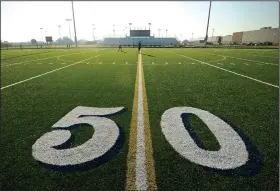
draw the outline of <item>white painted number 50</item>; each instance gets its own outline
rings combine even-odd
[[[89,162],[103,155],[112,148],[115,144],[119,136],[119,129],[115,122],[110,119],[101,116],[104,116],[116,113],[124,109],[123,107],[111,108],[104,108],[86,107],[78,106],[71,111],[59,121],[53,125],[54,130],[45,134],[36,141],[32,147],[32,154],[35,159],[45,164],[57,166],[68,166],[79,165],[84,163]],[[57,149],[53,147],[58,146],[68,141],[71,136],[71,132],[66,128],[78,124],[86,124],[91,125],[94,129],[94,133],[91,139],[90,139],[83,144],[79,146],[73,148],[65,149]]]

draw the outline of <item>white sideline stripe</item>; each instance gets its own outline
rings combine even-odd
[[[104,54],[93,56],[95,57],[91,57],[84,60],[79,61],[69,65],[61,67],[62,68],[58,68],[42,74],[26,79],[12,84],[2,87],[1,86],[1,90],[2,90],[9,87],[25,82],[39,77],[43,76],[47,74],[52,73],[59,70],[75,65],[87,60],[97,57],[102,56],[100,55],[108,54],[108,53],[104,53]],[[112,52],[109,52],[109,54],[110,53]],[[115,51],[111,51],[113,52]]]
[[[265,64],[279,66],[276,64],[264,62],[253,60],[252,60],[241,58],[229,56],[224,56],[226,57],[233,58],[237,59],[244,60],[252,62],[256,62]],[[215,55],[222,56],[224,55],[212,54],[210,55]]]
[[[167,62],[164,63],[169,64]]]
[[[115,62],[111,63],[114,64],[115,64]]]
[[[147,188],[147,178],[146,165],[145,144],[144,122],[144,116],[143,99],[142,78],[142,62],[138,63],[139,70],[138,81],[139,79],[138,88],[138,103],[137,130],[137,140],[136,161],[136,183],[135,181],[136,186],[136,190],[146,190]],[[141,56],[140,54],[139,57]]]
[[[233,74],[247,78],[258,82],[261,83],[274,87],[278,88],[279,90],[279,86],[265,82],[251,77],[241,74],[225,69],[211,64],[198,60],[197,60],[193,58],[182,55],[180,55],[180,56],[196,61],[201,63],[204,64],[217,68],[221,70],[226,71]],[[179,55],[178,53],[177,55]]]

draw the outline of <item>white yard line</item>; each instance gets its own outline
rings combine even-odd
[[[3,87],[1,87],[1,90],[5,89],[9,87],[16,86],[14,85],[20,84],[24,82],[29,81],[36,78],[46,75],[50,73],[52,73],[59,70],[75,65],[87,60],[97,57],[102,56],[100,55],[109,54],[107,53],[103,53],[105,54],[98,55],[82,60],[66,66],[52,70],[48,72],[42,73],[44,74],[37,75],[33,77],[17,82]],[[112,52],[114,52],[113,50]],[[109,53],[111,53],[110,51]]]
[[[247,61],[261,63],[269,65],[273,65],[278,66],[277,64],[269,63],[260,61],[252,60],[241,58],[229,56],[225,56],[226,57],[233,58],[241,60],[246,60]],[[223,56],[225,55],[212,54],[210,55],[214,55]]]
[[[233,74],[244,77],[245,78],[253,80],[258,82],[261,83],[274,87],[279,89],[279,86],[265,82],[251,77],[241,74],[225,69],[214,65],[210,64],[209,63],[198,60],[195,59],[187,56],[181,55],[180,56],[196,61],[206,65],[208,65],[219,69]],[[179,55],[178,53],[177,55]]]
[[[146,165],[145,144],[144,119],[143,97],[142,78],[142,71],[141,54],[139,54],[138,57],[138,61],[139,61],[138,65],[139,69],[138,82],[138,109],[137,114],[138,112],[137,121],[137,143],[136,148],[137,146],[136,155],[136,190],[146,190],[148,186],[147,185],[147,178]]]

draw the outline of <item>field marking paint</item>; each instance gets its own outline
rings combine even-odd
[[[66,63],[62,63],[60,64],[64,64]]]
[[[234,63],[230,63],[232,65],[236,65]]]
[[[42,73],[44,74],[37,75],[32,77],[18,82],[2,87],[1,86],[1,90],[5,89],[9,87],[16,86],[14,85],[20,84],[24,82],[29,81],[36,78],[46,75],[50,73],[52,73],[59,70],[75,65],[87,60],[97,57],[99,57],[99,56],[111,53],[112,52],[107,52],[109,53],[106,53],[98,55],[82,60],[69,65],[65,66],[52,70],[48,72]],[[114,52],[116,51],[111,51]]]
[[[241,60],[246,60],[247,61],[261,63],[269,65],[273,65],[278,66],[277,64],[269,63],[260,61],[252,60],[241,58],[229,56],[224,56],[226,57],[233,58]],[[224,55],[212,54],[210,55],[215,55],[222,56]]]
[[[65,56],[76,54],[80,54],[85,52],[78,52],[76,53],[66,54],[59,56],[58,55],[50,57],[38,59],[27,61],[16,63],[5,65],[4,65],[0,67],[5,67],[9,66],[22,64],[27,62],[31,62],[40,60],[44,60],[52,58],[56,58],[55,57],[60,60],[65,61],[61,59],[58,58]],[[58,53],[56,52],[51,52],[54,53]],[[102,49],[100,50],[105,50],[103,49]]]
[[[169,63],[165,62],[166,65]]]
[[[223,65],[222,63],[218,63],[216,64]]]
[[[246,63],[245,63],[241,63],[245,65],[251,65]]]
[[[102,64],[102,62],[98,63],[101,64]]]
[[[50,63],[48,64],[52,64],[54,63]]]
[[[155,64],[153,61],[152,64]]]
[[[128,62],[125,63],[128,64]]]
[[[89,65],[91,63],[89,62],[86,64]]]
[[[138,55],[138,60],[135,89],[133,105],[133,111],[132,115],[130,135],[129,140],[129,149],[127,161],[127,169],[126,190],[155,190],[157,189],[156,185],[154,163],[152,150],[152,146],[150,132],[150,128],[147,101],[142,60],[141,54]]]
[[[115,62],[111,63],[114,64],[115,64]]]
[[[224,58],[219,60],[209,61],[210,62],[216,62],[223,61],[227,59],[225,56],[221,56]]]
[[[179,61],[178,64],[181,64]]]
[[[251,77],[241,74],[225,69],[214,65],[210,64],[209,63],[198,60],[195,59],[190,57],[178,54],[177,55],[193,60],[203,64],[211,66],[227,72],[240,76],[244,77],[245,78],[253,80],[258,82],[261,83],[274,87],[279,89],[279,86],[265,82]]]

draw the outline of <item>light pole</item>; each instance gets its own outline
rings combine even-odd
[[[125,27],[125,34],[127,37],[127,27]]]
[[[211,5],[211,0],[210,3],[209,10],[208,19],[207,26],[205,40],[205,45],[206,47],[208,37],[208,33],[209,21],[210,17]]]
[[[72,2],[72,10],[73,18],[74,26],[75,40],[76,48],[77,46],[77,37],[76,32],[75,19],[74,13],[73,0]]]
[[[113,26],[113,30],[114,36],[115,38],[115,23]]]
[[[192,43],[193,41],[193,34],[195,33],[192,33]]]
[[[130,29],[131,30],[132,23],[129,23]]]
[[[93,41],[95,41],[94,30],[96,29],[94,28],[95,24],[92,24],[93,29],[92,27],[92,29]]]
[[[43,41],[43,28],[40,28],[41,32],[41,33],[42,43]]]
[[[59,37],[61,40],[61,33],[60,28],[61,30],[61,25],[58,25],[59,33]]]
[[[69,32],[69,36],[71,40],[71,34],[70,25],[70,21],[72,21],[72,19],[66,19],[67,22],[68,20]]]
[[[150,31],[151,23],[148,23],[149,27],[149,29]]]
[[[160,37],[160,33],[161,29],[158,29],[159,33],[159,37]]]
[[[214,31],[216,29],[211,29],[213,30],[212,33],[212,39],[213,41],[213,37]]]
[[[167,32],[168,30],[166,28],[166,39],[167,37]]]

